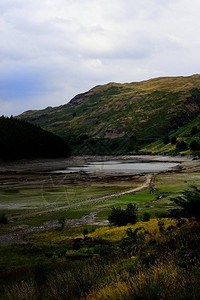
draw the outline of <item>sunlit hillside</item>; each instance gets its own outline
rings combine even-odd
[[[46,129],[66,138],[72,135],[78,136],[87,134],[92,137],[103,137],[112,138],[126,136],[136,136],[137,138],[160,137],[169,132],[183,126],[198,116],[200,112],[200,93],[199,89],[200,83],[200,75],[195,75],[188,77],[169,77],[157,78],[144,81],[121,84],[117,83],[110,83],[105,85],[97,86],[85,93],[75,96],[68,104],[53,108],[48,106],[45,110],[35,111],[26,111],[18,117],[39,125]]]

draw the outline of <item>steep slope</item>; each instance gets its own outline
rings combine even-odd
[[[65,142],[59,137],[38,127],[38,126],[28,123],[29,122],[19,120],[12,117],[10,118],[0,117],[0,159],[8,159],[35,158],[44,158],[67,157],[69,154],[69,149]]]
[[[85,134],[94,137],[101,137],[112,138],[126,136],[135,136],[140,138],[159,137],[186,124],[197,117],[200,112],[200,74],[187,77],[169,77],[157,78],[144,81],[123,84],[113,83],[95,87],[85,93],[75,96],[68,104],[53,108],[49,107],[43,110],[37,111],[28,111],[21,114],[18,118],[37,124],[44,128],[65,138],[71,135],[79,136]]]

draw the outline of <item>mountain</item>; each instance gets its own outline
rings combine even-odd
[[[16,119],[12,117],[8,118],[2,116],[0,119],[0,159],[5,159],[9,160],[13,159],[30,158],[46,158],[67,157],[69,154],[69,149],[66,143],[59,137],[53,134],[25,121]]]
[[[80,136],[86,134],[94,138],[100,137],[109,138],[119,138],[125,136],[135,136],[139,138],[161,137],[169,132],[182,126],[195,119],[200,113],[200,74],[187,77],[164,77],[152,79],[140,82],[135,82],[122,84],[116,83],[110,83],[103,85],[96,86],[87,92],[75,96],[68,104],[57,107],[48,107],[43,110],[26,111],[17,117],[39,125],[43,128],[65,138],[71,135]]]

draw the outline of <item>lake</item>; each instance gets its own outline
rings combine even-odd
[[[53,171],[50,173],[62,173],[66,174],[79,172],[81,171],[90,174],[108,174],[106,175],[128,174],[132,175],[136,174],[149,173],[158,173],[158,172],[170,170],[178,165],[178,163],[173,162],[144,162],[133,160],[109,160],[107,161],[90,161],[83,165],[71,167],[68,167],[65,169]]]

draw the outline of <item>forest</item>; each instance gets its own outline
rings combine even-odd
[[[25,158],[48,158],[65,157],[69,156],[69,148],[67,144],[59,137],[54,134],[40,128],[39,126],[31,124],[26,121],[19,120],[11,116],[10,118],[2,116],[0,119],[0,159],[9,160],[13,160]]]

